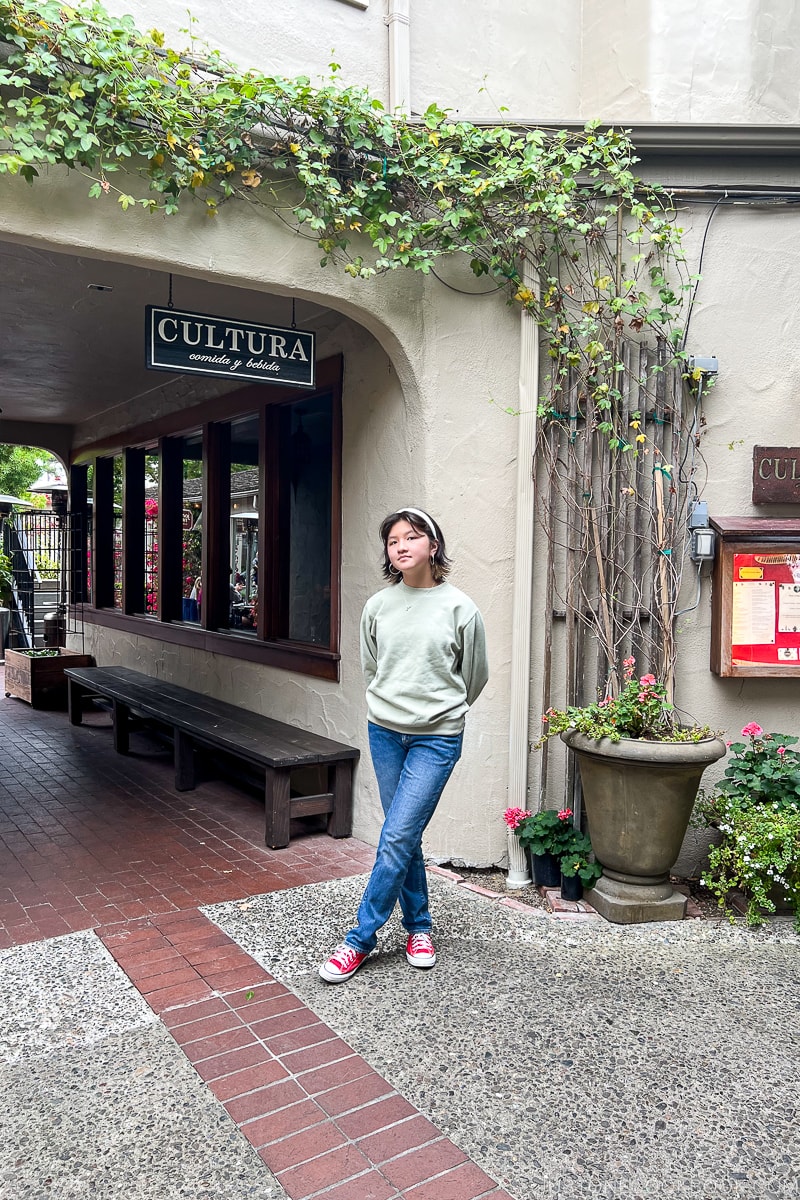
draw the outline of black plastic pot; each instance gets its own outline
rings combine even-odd
[[[554,888],[558,887],[560,882],[560,864],[558,858],[548,853],[543,855],[530,855],[533,878],[536,885]]]
[[[583,892],[583,885],[579,875],[569,876],[561,875],[560,883],[561,899],[569,901],[578,901],[582,898]]]

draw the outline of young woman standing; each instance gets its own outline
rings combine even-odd
[[[369,743],[384,815],[376,860],[358,910],[356,924],[319,970],[322,979],[335,984],[351,977],[376,946],[378,933],[399,901],[407,935],[406,956],[410,966],[430,969],[436,960],[421,839],[461,753],[465,716],[488,680],[484,625],[476,605],[462,592],[445,581],[450,566],[441,529],[429,515],[420,509],[406,507],[388,515],[379,528],[384,550],[383,574],[390,584],[367,600],[361,619],[361,658],[367,689]]]

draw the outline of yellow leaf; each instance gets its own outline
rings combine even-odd
[[[296,143],[290,143],[289,148],[291,152],[295,154],[299,152],[301,148],[300,144]]]
[[[242,172],[242,183],[247,187],[257,188],[260,185],[262,178],[254,169],[248,169]]]
[[[596,301],[592,301],[582,304],[582,310],[588,314],[593,315],[598,313],[600,309],[600,304]]]
[[[201,186],[205,179],[205,174],[201,169],[193,173],[190,186],[194,188]]]
[[[157,167],[163,165],[165,159],[163,154],[159,152],[154,155],[151,159],[151,164]]]
[[[170,149],[174,149],[178,144],[178,140],[172,132],[168,131],[166,135],[166,140],[168,145]]]
[[[637,443],[644,443],[646,440],[646,436],[642,433],[638,433],[635,439]]]
[[[488,186],[488,180],[483,180],[475,187],[474,192],[475,195],[480,195]]]
[[[441,194],[444,195],[444,185],[443,181],[438,181],[434,186],[435,189],[440,191]]]
[[[525,287],[520,287],[516,293],[514,298],[524,304],[529,303],[533,298],[533,294],[531,290]]]
[[[629,423],[631,427],[637,430],[640,428],[640,421],[638,420],[633,420]]]
[[[437,131],[433,131],[429,133],[429,141],[434,147],[438,147],[439,143],[439,136]]]
[[[570,325],[559,325],[558,328],[558,332],[565,333],[570,333]]]
[[[195,144],[190,144],[187,148],[189,155],[197,161],[200,159],[202,152],[200,147]]]
[[[149,33],[149,35],[154,44],[160,47],[163,47],[165,40],[164,33],[156,29],[152,29]]]
[[[612,282],[612,277],[607,275],[607,276],[600,277],[595,280],[595,285],[598,289],[603,290],[607,289]]]

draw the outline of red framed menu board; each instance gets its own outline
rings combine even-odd
[[[800,521],[784,519],[738,518],[719,518],[710,522],[717,532],[719,541],[714,570],[712,611],[711,669],[723,677],[800,676]]]

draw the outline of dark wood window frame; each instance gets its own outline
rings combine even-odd
[[[343,361],[340,355],[318,364],[315,390],[253,385],[125,432],[117,437],[82,448],[71,466],[71,503],[86,505],[86,470],[94,463],[93,576],[92,603],[82,608],[84,621],[98,625],[331,680],[339,679],[342,443],[341,389]],[[332,415],[330,610],[330,640],[327,647],[298,642],[277,635],[269,603],[258,605],[258,626],[255,635],[226,628],[229,608],[229,579],[221,564],[229,563],[230,422],[240,416],[256,413],[260,416],[260,472],[258,550],[261,565],[275,562],[274,548],[281,546],[278,482],[280,470],[277,440],[282,405],[330,395]],[[203,490],[203,601],[199,626],[181,622],[182,564],[181,560],[182,474],[180,439],[202,430],[204,453]],[[144,575],[143,530],[145,449],[158,448],[160,464],[158,530],[159,578],[158,613],[147,617],[143,613]],[[124,503],[125,516],[123,546],[123,609],[113,609],[113,455],[124,454]],[[277,570],[263,571],[259,584],[259,596],[275,596]]]

